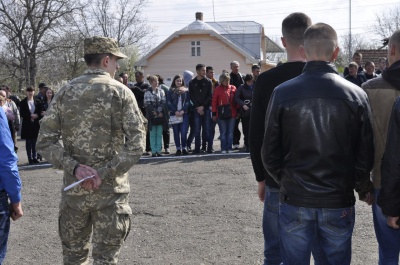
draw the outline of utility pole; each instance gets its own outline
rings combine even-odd
[[[351,25],[351,0],[349,0],[349,62],[353,61],[352,60],[352,42]]]

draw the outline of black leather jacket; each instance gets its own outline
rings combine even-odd
[[[301,75],[277,87],[274,91],[266,113],[266,128],[262,154],[263,163],[268,172],[280,185],[281,201],[290,204],[302,207],[329,208],[341,208],[353,206],[355,201],[353,188],[358,192],[362,200],[366,193],[372,191],[372,184],[368,176],[373,165],[374,149],[370,107],[366,93],[362,89],[339,76],[335,70],[334,65],[327,62],[312,61],[307,63]]]

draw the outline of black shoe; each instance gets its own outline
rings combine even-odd
[[[182,153],[182,151],[181,150],[177,150],[175,154],[176,156],[180,156]]]
[[[163,153],[167,154],[170,154],[170,152],[169,148],[165,148],[165,152]]]
[[[200,152],[199,148],[197,151],[196,149],[191,153],[194,154],[199,154]]]
[[[157,157],[157,154],[155,153],[151,155],[153,156],[151,157]]]
[[[34,164],[33,160],[31,159],[29,159],[29,163],[30,165]]]
[[[188,146],[187,149],[188,152],[192,152],[192,150],[190,146]]]
[[[211,154],[215,152],[214,151],[213,149],[209,149],[208,151],[207,149],[207,153]]]
[[[38,160],[34,158],[33,161],[34,164],[36,164],[40,162]]]
[[[185,155],[189,155],[189,152],[185,149],[183,149],[182,154]]]
[[[149,156],[150,154],[151,153],[147,151],[143,153],[143,156]]]
[[[43,158],[42,157],[40,154],[37,154],[37,159],[41,161],[42,161]]]
[[[250,153],[250,150],[247,146],[244,151],[246,153]]]
[[[157,153],[155,154],[159,157],[160,157],[164,156],[160,153]]]
[[[202,152],[206,152],[207,148],[206,150],[206,147],[202,147],[201,150]]]

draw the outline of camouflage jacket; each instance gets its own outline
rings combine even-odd
[[[110,193],[128,193],[130,189],[127,172],[140,158],[143,152],[146,132],[145,127],[146,121],[138,107],[134,95],[126,86],[110,77],[109,73],[99,70],[85,70],[85,74],[75,79],[60,89],[53,99],[41,122],[41,126],[37,143],[37,150],[55,167],[64,170],[64,187],[77,180],[73,175],[73,170],[77,164],[84,164],[95,168],[103,181],[99,191]],[[68,191],[66,195],[82,195],[91,193],[78,186]]]

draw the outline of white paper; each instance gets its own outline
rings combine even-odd
[[[78,185],[82,182],[86,180],[94,177],[94,175],[90,176],[88,176],[80,180],[75,182],[64,188],[64,191],[66,191]]]

